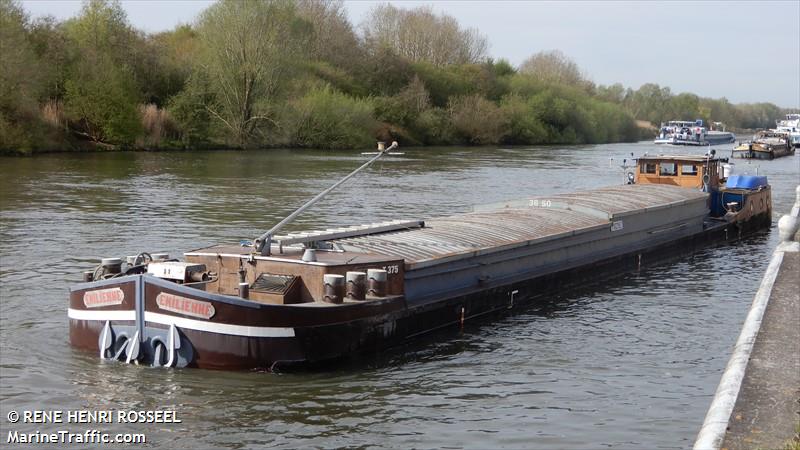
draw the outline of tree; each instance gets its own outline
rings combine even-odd
[[[430,6],[422,6],[410,10],[398,9],[388,3],[373,7],[362,25],[366,46],[372,53],[384,48],[389,48],[402,57],[414,62],[427,62],[437,66],[481,62],[486,59],[488,40],[475,29],[461,29],[454,17],[445,14],[436,16]]]
[[[273,102],[287,81],[291,69],[303,58],[310,31],[309,23],[297,17],[293,3],[285,0],[240,1],[235,0],[223,0],[206,9],[200,17],[198,32],[201,45],[199,70],[208,81],[214,100],[205,106],[211,116],[225,127],[238,145],[247,146],[271,125],[275,125]]]
[[[306,95],[292,102],[291,119],[287,121],[290,132],[290,141],[293,145],[303,147],[335,149],[340,148],[368,148],[374,141],[377,125],[372,116],[373,106],[369,98],[357,99],[332,89],[328,86],[310,90]]]
[[[454,97],[449,103],[448,110],[455,132],[460,135],[467,143],[472,144],[482,145],[499,143],[503,137],[509,130],[509,118],[505,115],[505,111],[492,102],[478,95],[474,95]]]
[[[145,91],[148,100],[163,106],[172,97],[182,90],[191,76],[198,53],[199,40],[196,31],[189,25],[177,25],[173,30],[163,32],[147,37],[143,47],[150,57],[145,59],[151,85]]]
[[[430,107],[430,98],[423,82],[416,75],[408,85],[395,95],[390,97],[385,97],[376,102],[375,112],[378,119],[382,121],[405,127],[413,125],[417,117]]]
[[[362,58],[362,50],[352,26],[347,17],[343,2],[339,0],[295,0],[298,16],[310,23],[314,32],[309,41],[309,54],[312,58],[329,62],[338,67],[349,67]]]
[[[137,105],[140,101],[139,91],[132,70],[128,63],[131,55],[131,44],[138,37],[128,23],[125,13],[118,1],[92,0],[85,3],[78,18],[69,20],[65,25],[71,48],[77,56],[65,83],[65,110],[80,132],[97,142],[132,143],[141,130]]]
[[[209,141],[211,132],[211,117],[205,105],[212,104],[211,91],[206,80],[201,73],[193,73],[187,81],[182,91],[170,99],[168,109],[176,122],[180,130],[181,141],[184,147],[188,147]]]
[[[41,75],[44,68],[40,64],[27,35],[28,18],[20,5],[9,0],[0,0],[0,54],[3,60],[2,67],[0,71],[0,107],[7,112],[24,108],[36,107],[36,100],[41,90]]]
[[[47,62],[47,69],[43,71],[42,76],[44,80],[45,90],[42,94],[42,98],[59,99],[64,96],[64,86],[72,60],[67,37],[65,33],[63,24],[58,22],[51,15],[38,19],[31,24],[29,37],[39,60]]]
[[[626,90],[621,83],[617,83],[607,86],[598,86],[597,91],[597,97],[603,100],[614,103],[622,104],[625,98]]]
[[[414,69],[407,60],[398,56],[392,49],[384,47],[376,50],[368,55],[364,60],[359,76],[362,81],[366,86],[369,93],[376,95],[392,95],[396,93],[409,83],[414,74]]]
[[[67,33],[77,51],[84,57],[93,57],[103,54],[111,57],[118,63],[125,63],[130,53],[130,44],[137,34],[128,23],[126,14],[118,0],[88,0],[83,5],[79,16],[66,22]]]
[[[530,57],[522,63],[519,69],[520,73],[531,75],[543,81],[547,82],[563,84],[575,86],[586,86],[591,83],[585,78],[577,64],[559,50],[553,50],[540,52]]]
[[[687,93],[681,93],[681,94],[670,97],[665,107],[665,114],[670,117],[682,118],[685,120],[704,119],[707,123],[710,118],[706,110],[706,114],[702,114],[699,105],[699,97],[693,94]]]
[[[667,118],[668,114],[666,110],[669,101],[672,96],[671,90],[667,87],[661,87],[657,84],[650,83],[646,83],[626,98],[625,106],[635,119],[647,120],[657,125],[665,120],[677,120],[672,118]]]
[[[0,67],[0,148],[19,150],[28,150],[34,146],[30,132],[38,120],[38,99],[44,90],[46,68],[37,57],[28,35],[28,18],[19,4],[8,0],[0,0],[0,55],[2,55],[2,67]]]
[[[74,76],[66,82],[65,106],[68,114],[82,126],[83,133],[96,142],[132,143],[141,130],[141,124],[137,104],[137,95],[131,74],[125,67],[120,68],[106,58],[99,58],[92,65],[82,64],[77,68]]]

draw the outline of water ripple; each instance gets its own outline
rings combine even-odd
[[[777,237],[767,232],[734,244],[708,248],[690,256],[550,297],[528,308],[427,336],[398,349],[349,362],[320,373],[228,373],[199,370],[157,370],[99,362],[95,355],[70,348],[65,310],[68,287],[101,257],[135,254],[143,250],[179,253],[206,245],[253,237],[364,160],[359,154],[283,150],[264,152],[225,152],[52,155],[3,161],[5,171],[16,175],[0,179],[0,409],[177,409],[183,425],[148,429],[148,440],[162,447],[275,448],[319,447],[428,448],[671,448],[691,446]],[[542,195],[619,183],[622,175],[609,162],[654,149],[646,143],[575,148],[407,149],[404,157],[382,162],[321,202],[286,231],[403,218],[420,218],[468,211],[471,205],[530,195]],[[796,155],[794,165],[781,161],[760,163],[759,173],[767,173],[773,184],[776,214],[789,209],[797,176]],[[121,426],[117,432],[142,430]]]

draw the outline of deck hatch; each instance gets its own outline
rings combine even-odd
[[[652,209],[670,207],[686,203],[699,204],[707,199],[708,194],[698,190],[681,188],[673,186],[651,184],[647,185],[622,185],[569,194],[556,194],[509,202],[499,206],[477,207],[470,213],[435,219],[427,220],[424,228],[414,228],[385,233],[334,239],[332,243],[347,252],[362,252],[402,258],[410,264],[498,248],[551,238],[563,234],[573,234],[598,227],[611,229],[612,223],[632,214],[642,214]],[[547,200],[544,206],[530,206],[532,200]]]
[[[286,293],[292,285],[297,276],[282,275],[263,273],[262,272],[250,287],[250,290],[265,293],[285,295]]]

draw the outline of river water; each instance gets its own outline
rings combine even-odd
[[[98,429],[102,431],[146,433],[149,447],[335,447],[344,446],[398,448],[688,448],[696,435],[778,236],[775,229],[729,244],[711,247],[688,257],[555,296],[535,306],[419,339],[404,347],[354,360],[322,371],[293,373],[217,372],[194,369],[158,370],[101,361],[69,346],[66,310],[69,286],[100,258],[166,250],[173,255],[215,243],[254,238],[308,198],[366,160],[359,152],[286,151],[59,154],[0,160],[0,427],[4,443],[9,429],[23,432]],[[406,149],[404,155],[389,157],[329,196],[291,227],[295,230],[403,218],[414,219],[467,211],[471,205],[623,183],[622,158],[663,150],[646,142],[578,147]],[[10,424],[5,418],[10,410],[176,410],[181,424]],[[798,180],[800,156],[750,163],[736,160],[737,171],[769,175],[774,191],[774,221],[790,209]]]

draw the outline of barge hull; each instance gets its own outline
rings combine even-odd
[[[775,149],[767,151],[765,150],[733,150],[733,155],[738,158],[743,159],[771,160],[782,157],[794,155],[795,149],[790,147],[785,149]]]
[[[354,314],[342,313],[320,325],[292,326],[292,336],[227,335],[216,332],[180,327],[180,333],[195,354],[188,366],[217,369],[233,369],[290,367],[334,360],[351,355],[387,348],[404,343],[407,339],[437,330],[451,328],[456,331],[464,322],[518,308],[544,298],[549,294],[630,271],[652,264],[688,254],[713,242],[736,240],[749,233],[770,226],[769,215],[763,214],[741,224],[712,223],[702,232],[648,248],[613,256],[588,264],[581,264],[548,274],[468,289],[412,306],[406,305],[403,299],[389,299],[369,314]],[[269,310],[269,323],[258,319],[261,306],[253,310],[253,323],[281,326],[305,320],[309,323],[318,320],[322,309],[311,306],[299,306]],[[81,319],[70,313],[70,338],[74,346],[96,351],[106,321]],[[172,293],[190,297],[195,289],[179,288],[148,276],[141,276],[144,290],[170,288]],[[167,331],[165,324],[149,321],[146,314],[143,328]],[[73,291],[70,305],[79,310],[84,291]],[[137,323],[127,320],[109,320],[111,326],[135,328]],[[218,296],[197,292],[193,298],[199,301],[215,300]],[[116,307],[115,311],[124,311],[133,304],[126,302]],[[354,305],[351,311],[356,311],[359,305]]]

